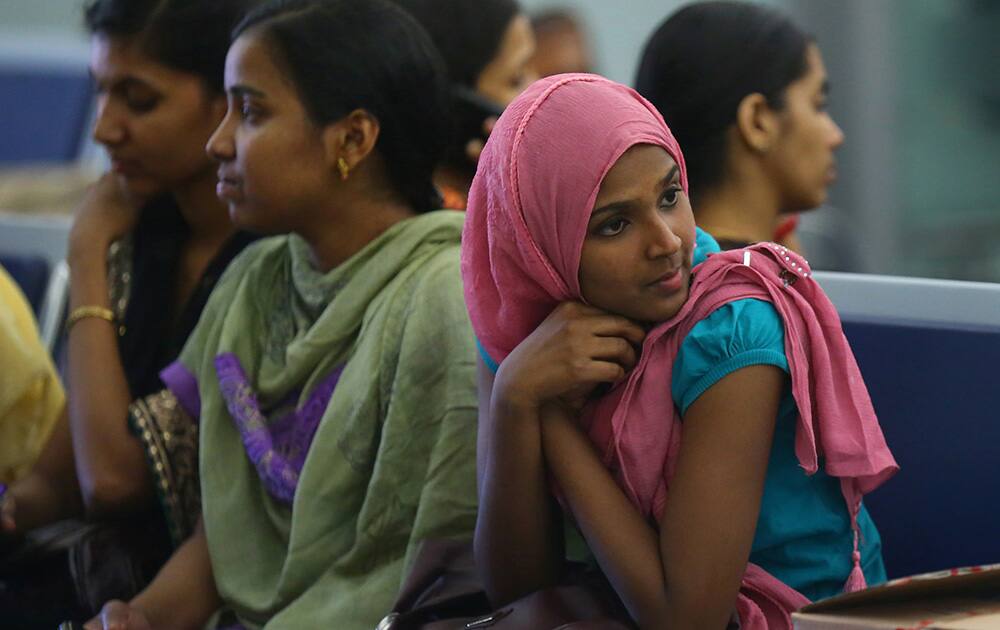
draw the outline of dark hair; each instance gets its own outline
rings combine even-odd
[[[717,185],[725,174],[726,131],[735,122],[738,105],[748,94],[761,93],[773,108],[783,108],[785,88],[807,72],[806,50],[812,39],[782,13],[764,6],[742,2],[723,0],[691,4],[675,12],[657,29],[646,44],[636,77],[636,89],[660,111],[683,149],[693,196]]]
[[[208,88],[220,93],[224,91],[224,68],[231,30],[251,5],[253,0],[92,0],[84,10],[85,25],[91,34],[115,37],[135,38],[144,52],[164,65],[200,77]]]
[[[409,14],[387,0],[274,0],[250,13],[233,31],[232,40],[249,31],[260,35],[273,51],[276,64],[285,69],[312,121],[320,127],[335,122],[358,108],[367,111],[379,121],[380,130],[375,149],[384,160],[389,178],[396,190],[417,213],[439,208],[442,201],[432,181],[433,170],[442,156],[447,141],[449,105],[444,67],[438,54],[426,33]]]
[[[522,10],[516,0],[394,0],[398,4],[407,10],[426,30],[443,57],[450,81],[454,84],[474,88],[479,75],[496,55],[504,35],[511,22]]]

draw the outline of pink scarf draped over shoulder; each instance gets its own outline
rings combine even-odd
[[[578,278],[581,251],[591,212],[604,177],[626,150],[641,143],[663,147],[679,166],[683,190],[688,191],[683,154],[659,113],[634,90],[595,75],[569,74],[539,80],[506,108],[482,154],[470,194],[462,246],[462,271],[467,305],[476,335],[489,356],[499,363],[563,301],[583,301]],[[712,256],[696,268],[689,300],[675,318],[654,328],[645,340],[640,362],[624,382],[588,408],[582,423],[624,492],[643,515],[658,519],[666,502],[681,435],[681,421],[669,395],[670,371],[681,341],[693,325],[726,302],[751,296],[772,302],[786,324],[786,347],[794,397],[801,414],[796,433],[796,454],[807,474],[817,471],[822,457],[825,472],[839,478],[855,531],[854,567],[845,587],[849,591],[865,586],[857,544],[857,516],[862,494],[876,487],[896,470],[834,308],[810,276],[804,260],[769,244]],[[744,629],[791,628],[790,614],[809,600],[752,563],[747,566],[735,608]]]

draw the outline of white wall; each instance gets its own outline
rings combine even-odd
[[[554,8],[569,8],[581,17],[588,29],[594,47],[596,71],[614,80],[631,85],[642,48],[654,29],[670,14],[690,0],[519,0],[529,13]],[[760,3],[776,6],[785,6],[789,0],[764,0]]]

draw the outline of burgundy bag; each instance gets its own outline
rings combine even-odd
[[[576,564],[572,566],[563,585],[534,592],[503,607],[495,608],[491,605],[476,574],[471,543],[451,540],[430,540],[424,542],[411,571],[405,581],[391,613],[378,624],[375,630],[477,630],[481,629],[510,630],[627,630],[635,627],[615,594],[602,575]]]

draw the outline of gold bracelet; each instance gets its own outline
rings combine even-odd
[[[116,324],[116,319],[112,310],[101,306],[91,305],[80,306],[72,310],[68,316],[66,321],[65,328],[67,332],[78,322],[83,319],[92,317],[102,319],[114,325]]]

